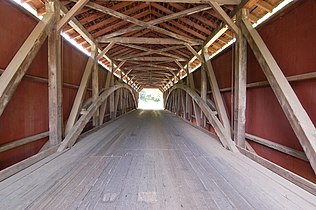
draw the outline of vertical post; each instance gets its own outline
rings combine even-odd
[[[242,33],[240,33],[237,38],[235,46],[235,77],[234,100],[234,140],[236,145],[242,148],[245,148],[245,132],[246,110],[246,88],[247,66],[247,42],[244,37]],[[244,8],[237,13],[237,26],[239,27],[242,20],[242,16],[246,12]]]
[[[62,123],[63,123],[62,116],[62,80],[61,57],[61,43],[60,32],[56,29],[56,23],[51,32],[48,37],[48,83],[49,105],[49,145],[56,145],[60,143],[62,139],[63,134]],[[57,23],[60,18],[60,14],[59,13],[60,9],[59,4],[52,1],[48,1],[46,9],[53,9],[55,21]]]
[[[115,103],[114,97],[114,93],[112,93],[109,97],[110,103],[109,101],[110,111],[110,119],[114,119],[115,117],[115,113],[114,108],[115,110],[115,106],[114,101]],[[115,85],[114,84],[114,76],[112,72],[111,74],[111,86]]]
[[[206,102],[207,96],[207,80],[205,68],[204,67],[202,62],[201,71],[201,97],[204,102]],[[205,118],[203,113],[201,110],[201,118],[202,122],[201,122],[204,127],[206,127],[206,118]]]
[[[94,103],[98,98],[99,94],[99,82],[98,71],[99,73],[97,56],[96,52],[94,56],[94,61],[92,73],[92,98]],[[99,115],[100,113],[98,108],[93,117],[93,126],[98,126],[99,124]],[[92,51],[97,51],[96,46],[93,46],[94,50],[93,48]]]
[[[186,119],[190,121],[191,121],[191,112],[192,114],[191,107],[192,109],[191,104],[191,99],[188,93],[186,93],[185,99],[186,97],[185,105],[185,109]],[[189,72],[187,67],[186,72],[187,72],[186,83],[187,86],[190,86],[189,81]]]

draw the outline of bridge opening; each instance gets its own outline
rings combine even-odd
[[[151,110],[163,110],[164,108],[163,98],[163,94],[159,89],[153,88],[144,88],[139,94],[139,98],[138,109]]]

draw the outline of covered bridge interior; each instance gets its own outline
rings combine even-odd
[[[0,209],[316,209],[316,77],[316,0],[86,0],[0,0]],[[158,88],[163,94],[164,110],[138,110],[139,92],[146,88]]]

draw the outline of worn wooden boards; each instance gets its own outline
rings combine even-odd
[[[73,148],[61,155],[52,155],[10,178],[0,183],[0,209],[116,209],[262,209],[315,209],[316,205],[315,197],[240,154],[230,152],[223,148],[218,141],[186,123],[169,113],[162,111],[147,111],[137,110],[123,117],[79,141]]]

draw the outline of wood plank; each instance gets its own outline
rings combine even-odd
[[[316,130],[314,126],[306,112],[289,83],[265,44],[258,32],[254,29],[249,21],[243,18],[241,24],[241,29],[256,57],[274,92],[297,137],[304,150],[306,155],[309,160],[312,167],[316,174]]]
[[[30,34],[18,51],[8,65],[5,70],[2,74],[0,78],[0,116],[1,116],[6,106],[10,100],[19,84],[33,60],[48,35],[52,29],[55,20],[53,12],[48,12],[43,18],[35,27]]]

